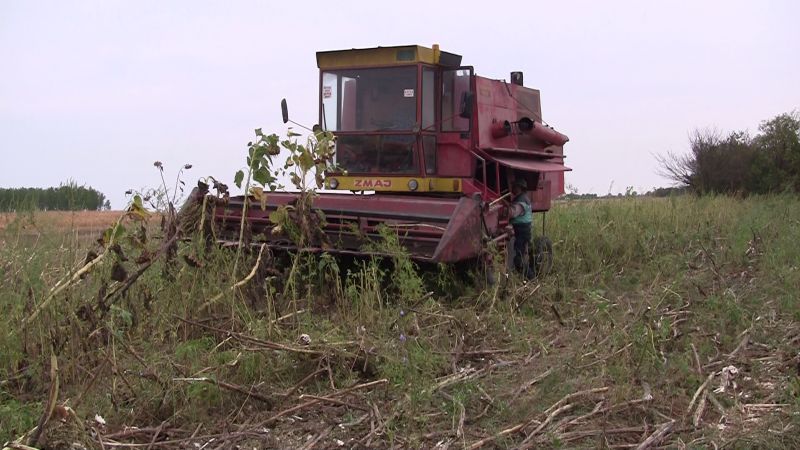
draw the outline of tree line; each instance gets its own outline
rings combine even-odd
[[[577,191],[568,193],[560,197],[561,199],[568,200],[586,200],[607,199],[627,197],[635,197],[639,196],[648,197],[658,197],[658,198],[682,195],[687,194],[687,188],[682,186],[678,186],[676,187],[657,187],[643,193],[633,190],[633,187],[628,187],[625,193],[619,193],[615,194],[609,193],[604,195],[600,195],[593,193],[578,193]]]
[[[43,188],[0,188],[0,211],[4,212],[29,209],[66,211],[83,210],[98,210],[111,208],[110,202],[104,194],[91,187],[80,186],[73,181],[61,184],[57,187]]]
[[[682,155],[670,152],[657,157],[662,175],[695,193],[756,194],[791,192],[800,193],[800,113],[795,111],[779,115],[761,123],[756,134],[751,136],[747,131],[734,131],[726,134],[716,130],[695,130],[690,136],[690,153]]]

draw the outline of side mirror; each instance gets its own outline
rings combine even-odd
[[[463,92],[461,97],[460,108],[459,116],[463,118],[471,118],[473,111],[473,104],[474,94],[471,92]]]
[[[286,99],[285,98],[281,100],[281,107],[283,123],[287,123],[289,120],[288,111],[288,107]]]

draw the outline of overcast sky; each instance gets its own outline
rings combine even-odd
[[[160,182],[152,162],[162,160],[169,175],[186,162],[195,165],[186,176],[187,184],[206,174],[230,181],[241,166],[254,128],[284,133],[279,106],[280,98],[288,98],[292,119],[309,125],[317,121],[318,70],[315,61],[316,50],[439,43],[443,50],[460,54],[480,75],[503,80],[512,69],[525,71],[525,85],[542,90],[543,119],[571,137],[567,147],[568,182],[582,193],[620,192],[630,185],[640,191],[669,184],[657,175],[653,153],[688,151],[687,133],[698,127],[755,131],[760,121],[800,107],[800,1],[630,1],[498,2],[370,1],[366,2],[168,1],[0,1],[0,187],[51,186],[70,179],[103,191],[117,208],[124,206],[126,189],[155,186]]]

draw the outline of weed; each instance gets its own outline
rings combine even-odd
[[[181,342],[175,347],[175,356],[177,360],[185,364],[196,366],[202,361],[202,357],[204,356],[214,348],[215,344],[214,340],[210,337],[204,337],[200,338]]]
[[[770,430],[791,426],[799,408],[800,383],[785,361],[792,359],[800,311],[795,290],[800,282],[798,228],[800,201],[792,196],[735,199],[726,197],[650,199],[633,198],[557,203],[547,218],[555,253],[553,275],[525,284],[512,278],[484,291],[467,285],[453,266],[419,267],[401,246],[396,234],[384,231],[373,248],[387,257],[352,261],[310,254],[269,255],[269,268],[241,288],[229,289],[236,253],[204,243],[179,241],[172,262],[157,257],[124,294],[108,296],[126,282],[111,279],[113,263],[121,264],[130,278],[170,235],[153,222],[124,219],[124,232],[110,232],[102,246],[72,230],[54,229],[36,211],[3,230],[0,252],[0,311],[10,324],[21,323],[47,299],[52,287],[81,267],[91,249],[97,256],[118,241],[122,255],[109,248],[108,261],[55,295],[28,326],[0,329],[1,439],[17,436],[32,426],[48,387],[45,357],[53,336],[58,352],[63,400],[86,396],[76,408],[83,417],[101,414],[112,426],[133,425],[153,430],[166,420],[192,432],[198,424],[257,423],[308,400],[299,395],[328,395],[362,383],[388,379],[387,386],[335,397],[357,409],[331,403],[296,412],[303,424],[359,422],[346,432],[364,441],[375,426],[371,446],[432,446],[440,440],[454,439],[463,410],[466,444],[528,420],[544,421],[544,413],[566,395],[601,386],[611,390],[601,398],[576,399],[570,414],[587,414],[602,400],[604,406],[642,399],[646,384],[655,401],[640,409],[612,410],[575,428],[559,416],[543,431],[539,446],[587,447],[598,443],[592,438],[570,441],[564,431],[648,425],[650,432],[664,416],[683,419],[692,396],[707,378],[730,364],[739,370],[736,391],[715,394],[737,436],[707,426],[724,421],[715,405],[707,406],[698,429],[676,429],[665,445],[691,441],[746,446],[772,445],[789,449],[795,443],[789,430],[780,438]],[[759,415],[759,421],[743,422],[734,413],[747,399],[793,405]],[[207,382],[174,380],[194,377],[222,381],[248,392],[278,400],[272,410],[239,392]],[[269,424],[270,433],[283,437],[297,434],[298,419],[287,417]],[[242,279],[255,264],[258,252],[241,251],[236,279]],[[605,436],[610,446],[637,445],[642,432]],[[512,433],[493,441],[498,446],[517,447],[523,436]],[[476,375],[438,388],[443,378]],[[736,351],[747,330],[750,342]],[[294,267],[288,292],[285,278]],[[712,390],[721,383],[715,374]]]
[[[21,403],[8,394],[0,391],[0,442],[4,442],[9,441],[31,430],[35,425],[40,414],[41,404],[37,403]]]

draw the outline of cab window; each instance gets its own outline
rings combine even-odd
[[[471,70],[467,69],[454,69],[442,71],[442,99],[441,101],[442,131],[469,131],[470,125],[470,119],[465,117],[461,117],[461,113],[465,105],[464,104],[468,99],[468,93],[470,90]]]
[[[323,125],[328,131],[411,131],[417,123],[416,110],[417,94],[417,66],[327,71],[322,73],[321,98]]]

